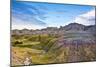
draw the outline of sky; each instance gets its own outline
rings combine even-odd
[[[12,2],[11,9],[12,15],[11,13],[12,17],[12,29],[25,29],[23,28],[32,29],[40,29],[48,27],[58,27],[67,25],[71,23],[79,23],[85,25],[94,25],[95,23],[95,8],[94,6],[84,5],[80,5],[64,4],[51,3],[31,2],[21,2],[13,0]]]

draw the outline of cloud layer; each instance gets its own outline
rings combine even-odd
[[[32,29],[39,29],[47,27],[58,27],[63,26],[72,22],[69,21],[80,23],[86,25],[90,25],[95,23],[95,15],[94,11],[89,11],[92,10],[96,7],[90,6],[75,5],[67,4],[69,5],[63,4],[54,4],[34,2],[21,2],[13,1],[11,9],[13,10],[11,10],[12,14],[12,29],[21,29],[25,28]]]
[[[75,18],[74,22],[86,25],[94,25],[95,23],[95,18],[96,20],[95,15],[95,10],[92,10],[84,14],[80,15],[79,16]]]
[[[42,21],[44,19],[46,18],[44,17],[45,14],[44,11],[42,11],[42,9],[40,9],[40,7],[37,7],[37,6],[30,3],[25,3],[23,2],[23,3],[22,2],[13,2],[13,6],[12,6],[12,19],[14,19],[14,22],[13,23],[15,23],[15,20],[20,20],[21,21],[27,22],[27,24],[35,24],[35,25],[46,25],[46,23]],[[24,23],[16,22],[16,24],[23,24]],[[12,20],[13,21],[13,20]],[[25,23],[24,24],[25,24]]]

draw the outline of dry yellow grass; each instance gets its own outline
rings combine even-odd
[[[14,47],[12,47],[12,59],[11,57],[12,61],[12,65],[23,65],[23,63],[25,60],[25,58],[29,57],[30,58],[32,56],[38,56],[36,55],[44,53],[43,50],[39,50],[28,48]]]

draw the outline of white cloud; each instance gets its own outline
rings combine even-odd
[[[95,10],[92,10],[84,14],[80,15],[79,16],[75,18],[74,22],[79,23],[85,25],[94,25],[95,23]]]
[[[23,28],[32,29],[40,29],[45,27],[43,26],[34,24],[30,24],[30,22],[20,20],[12,17],[12,24],[11,28],[14,29],[25,29]]]
[[[33,25],[12,25],[12,29],[20,29],[18,30],[25,29],[40,29],[44,27]]]

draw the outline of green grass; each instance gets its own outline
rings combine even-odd
[[[76,50],[74,50],[75,45],[74,47],[72,46],[67,47],[63,46],[60,46],[56,43],[60,37],[57,36],[59,35],[55,35],[45,34],[43,35],[12,35],[11,41],[12,47],[12,53],[14,54],[12,54],[15,58],[12,60],[14,60],[13,64],[14,63],[13,65],[17,64],[18,65],[17,61],[16,63],[15,60],[19,60],[17,59],[20,58],[23,60],[18,61],[23,64],[21,65],[24,65],[23,62],[26,56],[27,57],[31,57],[31,64],[43,64],[56,63],[60,63],[67,62],[71,59],[69,59],[71,55],[71,58],[75,56],[74,55],[70,53],[78,53],[81,58],[80,60],[88,61],[93,60],[95,60],[95,45],[87,46],[79,46],[78,51]],[[83,39],[87,39],[91,38],[89,39],[94,38],[90,36],[92,35],[84,34],[80,34],[82,35],[75,33],[70,33],[68,34],[64,34],[66,35],[62,37],[65,39],[75,39],[83,37],[81,38]],[[19,57],[17,58],[15,57]]]

